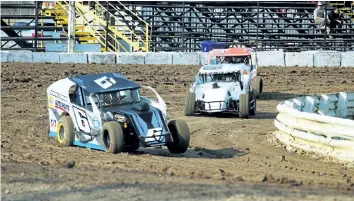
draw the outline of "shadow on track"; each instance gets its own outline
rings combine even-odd
[[[249,154],[246,152],[235,149],[231,148],[214,149],[216,150],[197,147],[195,148],[189,148],[185,153],[181,154],[173,154],[169,152],[167,148],[163,147],[164,148],[156,147],[154,148],[141,148],[138,150],[134,152],[130,152],[129,154],[137,155],[148,154],[154,155],[156,156],[171,157],[192,158],[204,158],[213,159],[232,158],[236,156],[243,156]]]
[[[286,93],[274,92],[263,92],[259,99],[256,100],[276,100],[283,101],[289,99],[295,98],[303,95],[297,94]]]
[[[210,114],[207,113],[203,114],[197,114],[193,117],[210,118],[231,118],[240,119],[238,114],[236,112],[235,114],[231,113],[212,113]],[[273,119],[276,117],[277,113],[271,112],[256,112],[256,114],[255,116],[251,116],[247,119]]]

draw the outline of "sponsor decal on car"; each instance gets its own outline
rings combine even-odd
[[[53,119],[50,120],[50,125],[51,127],[55,127],[56,129],[57,125],[57,120]]]
[[[62,101],[56,100],[55,101],[55,108],[63,110],[68,112],[69,110],[69,105],[66,104],[61,102]]]
[[[57,99],[61,99],[63,101],[69,100],[68,99],[66,96],[56,92],[52,91],[51,90],[49,95],[56,98]]]
[[[202,69],[207,70],[219,70],[223,68],[220,66],[206,66]]]
[[[93,129],[98,130],[100,130],[100,125],[99,120],[95,119],[92,119]]]
[[[53,96],[49,96],[48,101],[49,108],[55,108],[54,96],[53,98]]]

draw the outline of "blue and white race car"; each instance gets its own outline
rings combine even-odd
[[[104,74],[84,75],[62,79],[50,85],[47,90],[48,100],[48,107],[50,127],[49,136],[56,137],[59,143],[68,146],[76,145],[106,151],[112,153],[118,153],[124,151],[134,151],[140,147],[161,146],[166,145],[171,153],[184,153],[187,149],[189,145],[190,134],[189,129],[185,121],[179,120],[172,120],[167,123],[167,117],[166,104],[156,91],[150,87],[143,87],[149,89],[156,95],[157,101],[152,100],[139,94],[140,86],[118,73],[102,73]]]

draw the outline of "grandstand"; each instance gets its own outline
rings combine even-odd
[[[331,2],[327,5],[328,11],[337,6],[346,13],[341,28],[337,28],[330,38],[314,24],[313,12],[317,4],[311,1],[295,2],[284,2],[280,1],[266,2],[245,1],[237,2],[217,1],[213,2],[187,1],[170,2],[156,1],[112,1],[106,2],[92,1],[88,2],[75,2],[75,35],[76,43],[82,45],[81,51],[92,51],[96,47],[95,51],[129,52],[134,51],[174,51],[193,52],[201,50],[201,41],[212,40],[227,43],[231,45],[241,45],[259,50],[275,50],[282,49],[286,51],[329,50],[348,51],[354,49],[354,29],[353,4],[346,2]],[[36,51],[57,51],[54,47],[65,46],[67,38],[68,22],[68,2],[58,0],[53,8],[49,9],[35,2],[28,2],[20,4],[13,2],[1,5],[1,29],[4,33],[1,37],[3,50],[16,49],[24,49]],[[34,25],[14,26],[17,20],[23,19],[38,20]],[[35,30],[33,36],[19,36],[18,29],[28,29]],[[30,13],[3,13],[10,9],[33,9]],[[43,20],[50,19],[56,23],[51,26],[45,26]],[[42,35],[45,30],[54,32],[48,36]],[[8,47],[10,41],[13,45]]]

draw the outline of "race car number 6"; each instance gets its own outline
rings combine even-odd
[[[104,89],[106,89],[110,87],[117,82],[113,79],[113,78],[105,76],[102,77],[95,80],[93,81],[96,83],[101,87]]]
[[[79,109],[75,108],[73,108],[74,110],[77,123],[80,130],[86,132],[90,132],[89,121],[88,123],[87,117],[85,112]]]

